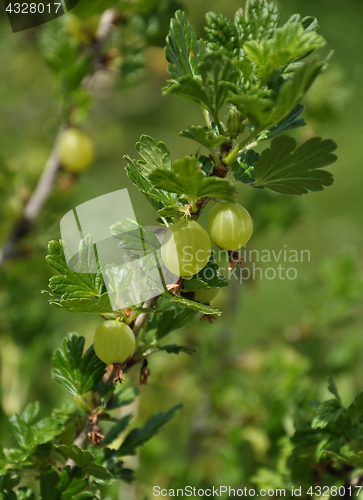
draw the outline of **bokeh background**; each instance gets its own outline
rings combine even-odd
[[[185,406],[178,416],[129,463],[138,470],[135,485],[117,484],[104,491],[104,498],[135,499],[152,496],[152,485],[177,488],[189,485],[200,487],[223,484],[243,487],[258,483],[273,487],[273,473],[284,442],[294,429],[294,412],[314,399],[328,398],[326,376],[333,374],[346,405],[363,389],[362,239],[363,125],[362,3],[357,0],[280,0],[284,22],[293,13],[316,16],[328,44],[323,53],[335,50],[329,70],[318,79],[305,99],[307,126],[294,132],[300,142],[314,135],[337,140],[339,161],[331,167],[336,182],[324,191],[295,198],[274,195],[240,186],[238,200],[250,210],[256,229],[247,249],[268,250],[309,250],[311,259],[296,264],[296,280],[260,279],[239,282],[232,279],[230,288],[222,291],[213,304],[224,312],[214,325],[198,321],[178,332],[169,340],[199,348],[194,357],[161,353],[151,357],[149,385],[141,388],[134,424],[144,421],[155,411],[166,410],[182,401]],[[12,446],[7,418],[33,400],[40,399],[44,416],[68,398],[50,378],[52,353],[69,331],[76,331],[90,342],[101,318],[68,313],[52,308],[40,291],[46,287],[53,270],[45,263],[48,240],[60,238],[59,221],[69,209],[92,198],[127,186],[138,218],[145,224],[153,224],[157,216],[125,175],[123,154],[136,158],[135,143],[143,132],[166,143],[174,159],[195,152],[195,145],[177,134],[189,124],[203,124],[203,116],[194,104],[160,93],[168,75],[161,46],[148,46],[144,52],[145,70],[130,80],[114,74],[102,73],[93,90],[94,102],[85,127],[95,141],[98,155],[93,167],[71,186],[63,173],[34,228],[22,244],[23,257],[7,261],[0,271],[0,342],[1,378],[0,436],[2,446]],[[54,83],[38,45],[42,27],[13,34],[2,4],[0,8],[0,156],[16,179],[10,192],[1,188],[0,237],[4,243],[34,187],[51,150],[61,118],[54,94]],[[205,13],[212,9],[230,16],[244,4],[233,0],[186,0],[183,4],[198,34],[202,37]],[[278,262],[258,265],[277,268]],[[137,383],[137,374],[130,373],[132,381]],[[0,175],[0,183],[7,184],[7,178]],[[81,16],[87,17],[85,5]]]

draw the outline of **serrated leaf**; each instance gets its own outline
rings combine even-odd
[[[180,205],[173,205],[171,206],[167,206],[158,211],[159,216],[162,217],[180,217],[180,216],[185,214],[187,210],[184,206]]]
[[[122,293],[129,288],[133,281],[134,275],[134,269],[126,267],[120,267],[113,264],[109,264],[105,266],[104,272],[107,277],[107,286],[109,293],[115,293],[117,296],[121,296]]]
[[[159,350],[163,350],[167,352],[168,353],[177,354],[177,355],[181,352],[185,353],[189,355],[192,355],[198,351],[197,349],[187,346],[182,346],[174,344],[170,345],[162,346],[158,345]]]
[[[199,75],[195,76],[189,74],[178,79],[178,81],[170,81],[168,86],[163,89],[164,93],[178,95],[196,102],[211,112],[213,116],[217,117],[219,111],[226,99],[230,88],[233,83],[237,78],[238,74],[231,61],[220,53],[211,53],[206,55],[203,61],[199,64],[198,69]]]
[[[189,74],[194,75],[198,73],[197,68],[198,63],[202,60],[204,51],[204,44],[203,40],[197,41],[194,30],[189,22],[185,12],[177,11],[175,14],[175,18],[171,19],[170,26],[170,31],[167,37],[167,44],[165,48],[166,59],[170,63],[168,67],[169,72],[174,80]]]
[[[104,445],[108,445],[118,437],[120,433],[121,433],[125,430],[129,423],[132,418],[132,415],[130,414],[118,420],[110,429],[105,437],[102,441],[103,446]]]
[[[239,9],[235,16],[235,25],[237,26],[241,47],[248,40],[254,40],[258,41],[270,39],[278,26],[280,18],[280,7],[277,2],[265,0],[247,0],[244,9]]]
[[[106,366],[94,353],[93,344],[83,356],[83,350],[85,341],[84,337],[78,337],[76,333],[71,333],[63,342],[63,350],[57,349],[54,354],[52,360],[53,367],[52,376],[53,380],[63,389],[73,395],[81,395],[93,389],[102,378]]]
[[[57,471],[55,467],[49,467],[45,472],[41,474],[40,481],[40,494],[42,499],[53,500],[59,500],[59,492],[56,491],[56,487],[58,479]]]
[[[236,57],[239,55],[240,44],[236,25],[228,18],[222,14],[211,12],[206,13],[206,22],[205,33],[207,41],[207,50],[215,52],[221,51],[224,54],[231,58]]]
[[[142,160],[136,161],[127,156],[124,157],[127,161],[126,171],[129,178],[141,191],[157,211],[167,205],[172,205],[176,203],[176,197],[169,193],[158,190],[152,187],[147,179],[147,175],[156,168],[159,168],[167,170],[171,170],[171,158],[170,153],[166,146],[163,142],[156,143],[154,139],[146,135],[142,135],[139,142],[136,143],[136,148]]]
[[[183,288],[185,291],[189,291],[206,290],[212,288],[221,288],[228,287],[229,284],[225,277],[219,276],[219,270],[218,265],[214,262],[209,262],[200,272],[190,278],[185,278],[183,282]]]
[[[78,467],[65,466],[62,470],[59,477],[56,468],[53,466],[48,468],[46,472],[41,474],[40,483],[40,491],[42,499],[53,500],[84,500],[93,499],[94,497],[93,493],[84,490],[88,487],[88,482],[84,475],[83,471]]]
[[[52,297],[49,303],[54,306],[65,310],[66,311],[87,314],[105,314],[114,312],[110,303],[108,293],[104,293],[97,299],[78,298],[70,299],[65,300],[61,298],[50,296]]]
[[[324,402],[319,406],[317,410],[314,418],[312,422],[313,429],[324,428],[330,424],[336,422],[341,414],[345,409],[337,399],[333,399]]]
[[[297,119],[304,110],[305,106],[298,104],[289,114],[285,116],[285,118],[275,125],[269,129],[267,133],[264,135],[263,139],[269,139],[276,136],[281,134],[289,130],[307,125],[304,118]]]
[[[136,449],[149,440],[161,430],[167,422],[168,422],[179,412],[183,405],[177,405],[167,412],[166,413],[160,412],[152,416],[146,423],[143,428],[137,428],[132,430],[126,437],[118,451],[118,454],[122,456],[127,455],[136,455]]]
[[[142,173],[142,167],[139,166],[136,161],[127,156],[123,157],[127,160],[128,164],[125,168],[127,174],[129,178],[135,185],[145,196],[154,208],[158,210],[165,206],[174,204],[176,201],[176,196],[170,193],[167,193],[157,189],[153,188],[151,184]]]
[[[204,172],[199,168],[197,158],[193,157],[185,157],[174,162],[172,171],[168,172],[158,169],[153,172],[149,175],[149,179],[155,187],[168,191],[187,196],[190,201],[194,202],[200,198],[208,196],[214,197],[228,201],[233,201],[235,189],[233,185],[225,179],[214,177],[206,177]]]
[[[129,219],[128,220],[115,223],[111,227],[111,233],[116,239],[120,240],[119,247],[126,250],[134,250],[139,252],[152,251],[157,251],[160,247],[160,243],[152,230],[139,222]]]
[[[9,420],[10,426],[15,438],[19,445],[25,453],[25,458],[29,453],[33,453],[39,445],[52,441],[54,437],[62,433],[65,427],[64,422],[57,418],[51,417],[40,420],[36,422],[35,421],[38,409],[37,405],[33,404],[29,404],[23,412],[15,414]]]
[[[142,135],[139,142],[137,142],[135,147],[139,154],[142,159],[138,161],[138,165],[142,166],[143,173],[149,173],[156,168],[163,168],[167,170],[170,170],[172,166],[171,157],[170,153],[168,149],[165,144],[161,141],[157,143],[152,137],[146,135]]]
[[[274,125],[279,122],[289,114],[299,102],[310,87],[317,76],[326,66],[325,62],[316,57],[310,57],[294,71],[293,76],[282,84],[275,95],[267,95],[263,92],[254,90],[249,93],[231,96],[227,100],[235,105],[240,111],[246,115],[257,131],[261,131]]]
[[[215,148],[229,141],[228,137],[220,135],[216,135],[213,131],[207,130],[201,126],[190,126],[188,129],[179,133],[180,136],[191,139],[197,142],[209,150],[213,152],[214,148]]]
[[[157,329],[156,336],[158,340],[163,338],[171,332],[183,327],[194,319],[197,314],[195,310],[191,309],[189,310],[185,308],[173,307],[175,308],[168,309],[156,314],[153,325]]]
[[[223,313],[217,309],[214,309],[208,305],[199,303],[181,296],[174,295],[169,292],[165,292],[161,295],[173,303],[178,305],[182,307],[193,309],[207,315],[212,315],[219,316]]]
[[[49,281],[49,288],[52,290],[50,302],[54,306],[74,312],[82,312],[99,314],[113,312],[105,287],[102,273],[75,272],[69,269],[65,258],[63,246],[61,241],[51,241],[48,246],[48,250],[49,254],[46,258],[47,262],[62,275],[52,276]],[[86,269],[94,269],[95,265],[94,261],[94,252],[90,250],[94,246],[89,236],[80,242],[79,263],[79,267],[83,272]]]
[[[114,391],[112,395],[111,401],[107,401],[107,408],[111,410],[117,408],[131,404],[138,395],[139,393],[139,389],[137,386],[133,387],[121,388],[121,390],[119,385],[119,389]]]
[[[108,470],[104,467],[95,463],[95,458],[93,454],[86,450],[81,449],[81,448],[74,444],[70,446],[64,445],[59,445],[56,447],[59,452],[69,459],[73,460],[74,463],[87,474],[88,474],[98,479],[107,480],[112,478],[112,476]]]
[[[288,136],[281,136],[274,139],[271,144],[270,148],[264,150],[254,168],[254,175],[256,179],[256,185],[262,185],[274,191],[285,194],[292,194],[301,195],[311,191],[319,191],[333,183],[333,178],[331,173],[320,169],[336,161],[337,157],[332,153],[336,148],[336,144],[330,140],[323,140],[320,138],[314,138],[310,139],[296,149],[297,144],[296,140]]]
[[[233,174],[237,182],[238,181],[247,184],[255,184],[256,180],[253,174],[255,165],[260,158],[260,154],[255,151],[251,149],[244,153],[238,157],[237,162],[239,166],[239,170],[233,172]]]
[[[208,108],[215,117],[224,103],[230,88],[230,84],[236,81],[238,74],[229,58],[228,58],[219,52],[217,53],[211,53],[206,55],[202,63],[197,67],[202,78],[203,85],[208,98],[209,103]]]
[[[325,45],[325,41],[323,37],[314,31],[305,31],[301,24],[288,22],[283,26],[275,30],[271,38],[267,40],[258,41],[255,39],[245,42],[243,47],[250,61],[256,64],[256,69],[262,81],[266,82],[271,74],[277,69],[286,65],[294,59],[298,59],[310,52]]]

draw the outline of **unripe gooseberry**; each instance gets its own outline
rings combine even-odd
[[[64,169],[72,173],[77,173],[85,171],[92,163],[95,155],[93,141],[86,133],[79,129],[74,127],[71,127],[64,131],[60,137],[58,143],[57,148],[60,162]]]
[[[129,326],[117,320],[109,320],[102,323],[96,330],[94,338],[94,350],[99,359],[108,365],[117,363],[121,365],[135,353],[135,338],[133,332]]]
[[[171,230],[165,235],[161,250],[162,259],[166,267],[171,273],[184,277],[189,277],[199,272],[209,261],[211,253],[211,243],[208,234],[204,228],[196,222],[183,219],[168,228]]]
[[[219,248],[230,251],[237,250],[245,245],[249,240],[253,231],[253,224],[250,215],[246,209],[237,203],[228,202],[215,205],[209,213],[207,221],[207,230],[212,240]]]

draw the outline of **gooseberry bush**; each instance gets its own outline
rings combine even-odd
[[[113,309],[101,271],[85,274],[68,268],[62,241],[50,241],[47,261],[58,273],[50,278],[48,296],[51,305],[68,312],[99,315],[102,322],[95,332],[93,345],[84,351],[85,339],[72,332],[64,339],[63,346],[54,353],[52,378],[70,397],[69,403],[54,411],[51,417],[38,420],[39,406],[34,402],[11,418],[10,424],[19,448],[0,452],[1,469],[0,498],[58,500],[100,498],[102,486],[114,480],[132,481],[134,472],[124,465],[124,457],[132,455],[176,415],[183,405],[152,415],[143,427],[129,430],[131,414],[119,416],[118,409],[127,407],[139,393],[138,387],[130,385],[127,374],[131,370],[139,369],[141,385],[152,383],[149,357],[164,350],[165,355],[193,354],[195,349],[186,345],[168,344],[165,339],[171,333],[198,318],[213,321],[222,313],[211,305],[219,289],[229,286],[227,280],[219,275],[218,264],[212,252],[212,243],[229,254],[230,269],[243,264],[237,252],[252,238],[253,216],[236,199],[236,194],[248,189],[265,189],[284,195],[300,195],[322,190],[333,183],[333,176],[324,168],[334,162],[336,145],[332,140],[314,137],[299,145],[290,132],[305,125],[301,101],[315,80],[327,67],[329,55],[324,58],[313,53],[325,45],[316,18],[294,15],[284,24],[280,24],[280,8],[275,1],[247,0],[245,8],[237,11],[233,20],[212,11],[207,14],[203,39],[198,39],[184,11],[178,10],[171,20],[165,50],[170,78],[162,93],[181,97],[197,104],[205,121],[205,125],[191,125],[179,135],[197,143],[191,152],[189,143],[184,157],[173,161],[166,145],[144,134],[136,145],[139,160],[125,156],[127,177],[145,196],[157,213],[160,226],[169,229],[158,251],[165,267],[179,278],[143,304],[129,305],[117,311]],[[308,455],[310,468],[321,466],[336,471],[363,468],[360,446],[362,405],[360,395],[348,409],[343,406],[334,381],[330,380],[329,389],[336,398],[317,406],[315,416],[309,415],[286,448],[295,462]],[[56,143],[61,166],[74,175],[89,167],[94,155],[93,146],[88,136],[75,126],[82,121],[88,105],[77,74],[72,76],[79,82],[67,96],[73,106],[62,95],[61,100],[68,123]],[[119,225],[131,224],[144,235],[142,221],[123,221],[121,216],[109,230],[116,238]],[[20,481],[30,473],[40,479],[39,494]],[[54,53],[47,56],[62,86],[61,61]],[[206,230],[197,220],[204,210],[209,210]],[[279,477],[294,485],[294,476],[284,470]],[[82,56],[77,68],[81,76],[89,61]],[[158,264],[147,253],[142,257],[150,268]],[[80,255],[86,256],[88,246],[82,242]],[[263,476],[255,479],[263,486]]]

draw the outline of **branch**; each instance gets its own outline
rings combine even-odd
[[[0,251],[0,266],[7,260],[18,256],[16,249],[16,244],[27,235],[38,218],[43,207],[53,190],[58,173],[61,169],[56,146],[58,138],[65,127],[63,124],[58,133],[52,150],[36,187],[31,197],[25,207],[21,218],[16,224],[11,232],[8,240]],[[95,39],[94,48],[94,62],[92,72],[89,77],[82,82],[83,86],[91,87],[93,81],[92,77],[97,71],[103,67],[101,55],[103,47],[109,36],[114,26],[117,19],[117,11],[114,9],[107,9],[102,15],[99,24]]]
[[[150,314],[149,312],[144,312],[146,313],[142,313],[136,318],[134,327],[133,328],[133,332],[136,338],[139,333],[148,319]],[[159,296],[157,296],[150,299],[145,302],[143,307],[148,308],[152,308],[157,303]]]

